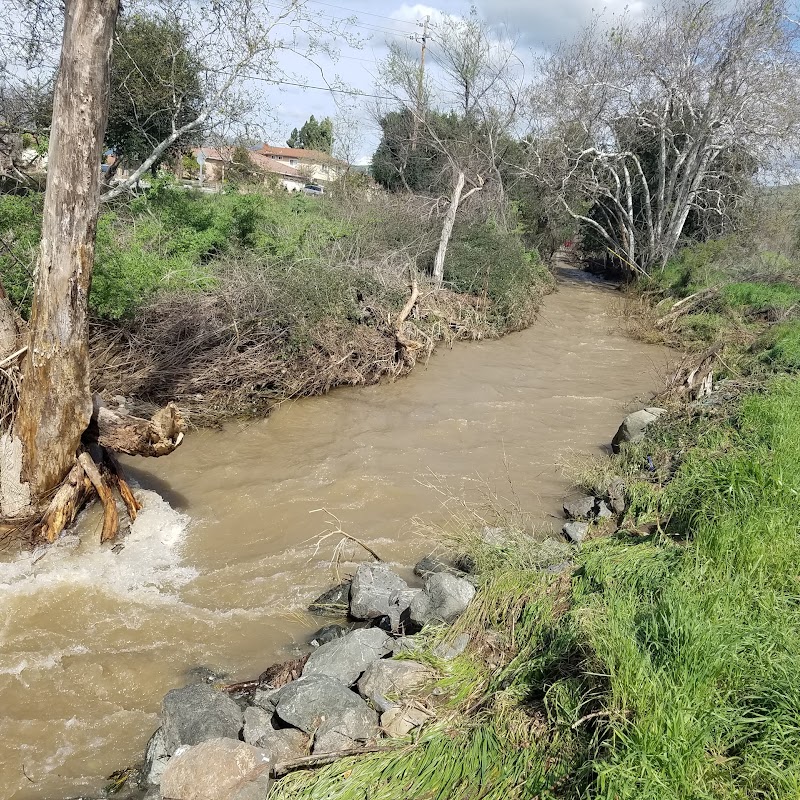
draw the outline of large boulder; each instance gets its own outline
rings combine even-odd
[[[350,582],[346,581],[328,590],[322,594],[312,603],[308,607],[309,612],[318,616],[324,616],[339,617],[346,616],[349,606],[351,586]]]
[[[591,518],[595,515],[596,499],[594,496],[584,495],[575,495],[566,499],[563,504],[563,510],[566,517],[571,520],[583,520]]]
[[[248,800],[266,796],[269,789],[269,772],[271,763],[267,753],[243,742],[226,738],[208,740],[194,746],[183,747],[170,759],[161,781],[161,797],[165,800]]]
[[[348,686],[354,684],[369,665],[392,651],[392,641],[390,636],[379,628],[371,628],[357,630],[321,646],[311,654],[303,670],[303,676],[327,676],[335,679]]]
[[[381,564],[363,564],[358,567],[352,581],[350,595],[350,615],[357,619],[367,620],[385,616],[389,616],[393,598],[397,593],[409,590],[406,582],[387,567]]]
[[[666,409],[655,407],[648,407],[630,414],[625,417],[617,432],[612,440],[612,451],[619,454],[622,444],[626,442],[635,443],[643,439],[647,427],[658,419],[662,414],[666,413]]]
[[[246,708],[244,712],[243,719],[244,723],[242,735],[245,742],[257,747],[261,747],[259,741],[268,733],[274,732],[276,726],[273,725],[274,711],[269,711],[259,706],[254,705]]]
[[[313,750],[314,754],[333,753],[362,746],[371,740],[377,739],[380,734],[378,714],[361,701],[363,705],[344,708],[341,712],[327,718],[315,732]]]
[[[309,734],[315,731],[327,720],[341,717],[345,710],[350,709],[361,711],[365,708],[369,710],[364,700],[340,681],[326,676],[313,675],[302,677],[277,691],[276,713],[282,721]]]
[[[370,702],[381,713],[398,704],[398,700],[411,691],[419,688],[434,677],[432,671],[419,662],[403,660],[381,660],[372,663],[358,681],[358,690],[362,697]]]
[[[148,742],[146,749],[142,773],[145,782],[149,785],[159,786],[165,769],[169,760],[169,755],[166,750],[163,729],[159,728],[152,736]]]
[[[272,724],[272,715],[256,707],[250,707],[245,712],[244,738],[245,742],[261,749],[268,753],[271,764],[286,762],[307,755],[308,736],[301,731],[290,728],[276,730]]]
[[[467,580],[444,573],[437,573],[426,578],[422,592],[415,596],[410,606],[410,617],[412,622],[421,626],[430,623],[441,622],[448,623],[454,621],[464,612],[476,593],[475,586]]]
[[[161,716],[165,751],[171,756],[181,745],[195,745],[210,739],[223,738],[238,739],[243,722],[241,710],[234,700],[206,684],[195,684],[167,692],[162,702]]]
[[[458,577],[462,577],[466,574],[456,564],[443,557],[432,554],[421,559],[414,567],[414,574],[422,578],[426,578],[430,575],[443,572],[452,574]]]

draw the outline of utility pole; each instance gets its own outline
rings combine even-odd
[[[416,106],[412,136],[412,151],[416,150],[417,145],[419,122],[423,109],[423,98],[425,59],[430,16],[428,14],[422,23],[416,23],[423,28],[421,40],[421,51],[420,66],[418,74],[418,80]]]

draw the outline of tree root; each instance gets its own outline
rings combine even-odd
[[[106,409],[99,397],[94,397],[94,416],[85,435],[74,465],[53,496],[35,528],[35,536],[52,543],[75,519],[80,510],[96,495],[101,500],[104,510],[101,542],[112,541],[120,531],[120,519],[114,490],[123,502],[130,520],[134,521],[141,506],[124,477],[121,467],[112,451],[148,456],[166,455],[181,445],[186,424],[173,403],[158,411],[149,421]]]
[[[112,491],[89,453],[85,451],[78,455],[78,463],[83,469],[85,474],[91,482],[104,507],[104,518],[101,536],[101,543],[114,539],[119,529],[119,516]]]
[[[56,540],[62,531],[74,521],[78,513],[88,499],[92,489],[91,481],[87,478],[83,466],[77,461],[54,495],[44,515],[37,534],[42,538],[51,543]]]

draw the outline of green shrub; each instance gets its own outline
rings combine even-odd
[[[29,307],[32,287],[32,272],[40,238],[42,206],[42,194],[31,194],[26,196],[0,195],[0,237],[3,243],[0,247],[0,277],[10,299],[24,311]]]
[[[462,227],[456,231],[449,246],[445,262],[444,279],[457,292],[487,297],[491,302],[489,316],[498,326],[508,330],[518,329],[530,323],[541,296],[542,287],[550,278],[535,251],[527,251],[516,233],[501,233],[489,225]]]

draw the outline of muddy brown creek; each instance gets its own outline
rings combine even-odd
[[[541,531],[554,524],[569,483],[562,467],[586,454],[602,454],[624,412],[649,396],[667,367],[666,352],[621,336],[612,312],[620,297],[612,289],[565,268],[558,292],[548,297],[534,327],[498,340],[442,348],[411,376],[390,385],[337,390],[327,396],[284,404],[269,419],[229,425],[225,431],[193,431],[179,450],[163,460],[126,464],[141,487],[145,508],[121,547],[99,547],[100,515],[90,509],[76,530],[48,550],[6,556],[0,563],[0,798],[53,800],[98,791],[112,770],[139,761],[165,692],[188,681],[201,667],[245,679],[303,648],[308,633],[323,623],[302,613],[309,600],[336,580],[331,558],[338,536],[317,540],[333,524],[366,541],[388,560],[405,566],[431,550],[432,543],[413,518],[432,525],[448,524],[447,496],[477,503],[492,489],[515,498]],[[353,545],[344,556],[363,557]]]

